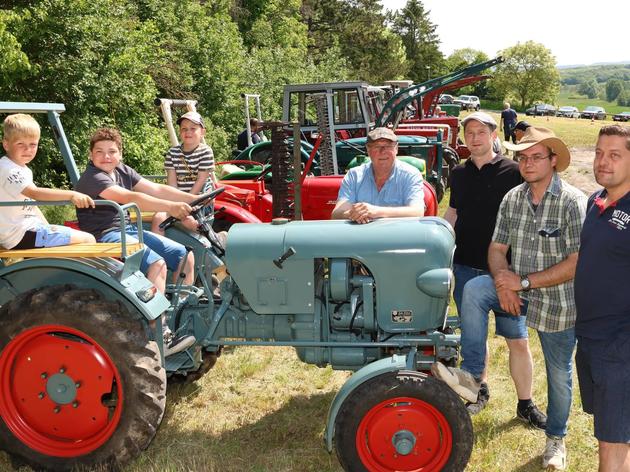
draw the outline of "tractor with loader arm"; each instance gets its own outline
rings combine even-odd
[[[196,285],[170,284],[162,295],[138,269],[142,255],[142,232],[138,244],[79,244],[66,247],[0,251],[0,447],[19,463],[26,463],[38,470],[119,469],[148,448],[159,427],[165,410],[167,380],[192,381],[209,372],[224,346],[292,346],[302,362],[355,371],[333,399],[325,423],[324,444],[347,471],[462,471],[468,462],[473,442],[472,422],[462,402],[451,389],[428,374],[430,365],[438,360],[452,365],[457,360],[459,337],[453,334],[446,315],[453,281],[454,230],[443,220],[436,217],[384,219],[361,225],[345,221],[291,221],[278,219],[269,224],[234,224],[230,230],[225,248],[212,232],[212,212],[200,210],[225,190],[221,188],[197,198],[193,215],[201,225],[199,233],[188,233],[171,218],[163,223],[167,236],[191,248],[197,260]],[[0,102],[0,114],[18,112],[46,114],[72,180],[79,175],[59,117],[65,106],[58,104]],[[163,319],[174,333],[193,335],[197,342],[186,350],[164,359],[161,326]],[[140,212],[134,204],[122,206],[106,200],[96,202],[119,210],[124,235],[124,211]],[[226,271],[216,292],[210,279],[217,270]],[[19,205],[56,204],[27,201]]]

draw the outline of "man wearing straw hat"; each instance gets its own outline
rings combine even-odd
[[[498,308],[514,316],[526,316],[527,325],[537,331],[545,360],[548,386],[547,422],[545,430],[547,438],[543,456],[543,468],[566,469],[566,450],[564,442],[572,398],[572,357],[575,345],[575,328],[576,310],[573,286],[582,223],[584,219],[587,199],[583,193],[560,179],[557,173],[566,169],[570,162],[570,154],[565,144],[549,129],[531,126],[517,144],[503,142],[506,148],[515,152],[521,174],[525,182],[508,192],[501,203],[494,232],[488,253],[488,260],[491,276],[483,275],[469,281],[464,290],[463,298],[464,314],[468,319],[467,326],[478,326],[478,339],[474,340],[467,336],[464,358],[461,369],[448,368],[441,364],[434,364],[433,372],[461,395],[475,396],[479,387],[479,377],[484,367],[489,309]],[[511,250],[512,266],[508,264],[507,254]]]

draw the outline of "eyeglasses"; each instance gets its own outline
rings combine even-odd
[[[538,163],[544,159],[550,158],[554,155],[552,154],[544,155],[540,154],[536,154],[529,156],[518,154],[516,157],[517,162],[526,164],[529,160],[530,161],[534,163]]]
[[[395,149],[397,146],[397,144],[393,144],[389,145],[369,145],[367,149],[372,150],[376,152],[389,151]]]

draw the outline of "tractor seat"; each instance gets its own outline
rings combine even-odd
[[[82,257],[86,258],[103,257],[122,258],[122,243],[82,243],[70,245],[46,248],[42,248],[15,250],[6,250],[0,249],[0,258],[12,258],[10,259],[43,257],[50,258],[78,258]],[[138,243],[127,244],[127,254],[130,255],[142,249],[145,245]]]

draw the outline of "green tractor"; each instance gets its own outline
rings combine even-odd
[[[201,226],[199,233],[187,233],[173,219],[165,221],[166,235],[190,247],[196,258],[196,283],[192,286],[170,284],[164,297],[139,271],[142,244],[98,244],[0,252],[0,447],[16,460],[40,470],[119,469],[148,448],[160,425],[165,408],[167,380],[193,381],[210,370],[224,346],[292,346],[304,363],[355,371],[333,399],[326,421],[325,444],[347,471],[462,471],[473,448],[472,422],[461,400],[447,386],[427,373],[435,360],[451,364],[457,361],[459,337],[453,334],[447,316],[452,283],[453,229],[442,219],[433,217],[378,220],[362,226],[346,221],[274,221],[269,224],[234,224],[224,248],[211,230],[212,212],[201,211],[222,189],[199,197],[194,214]],[[64,105],[0,103],[0,112],[47,113],[71,177],[77,171],[59,118]],[[162,319],[174,333],[195,335],[196,344],[186,350],[164,359],[162,341]],[[113,205],[120,213],[136,208],[99,200],[98,205]],[[217,289],[212,286],[212,274],[227,269]],[[43,202],[19,202],[40,206]]]

